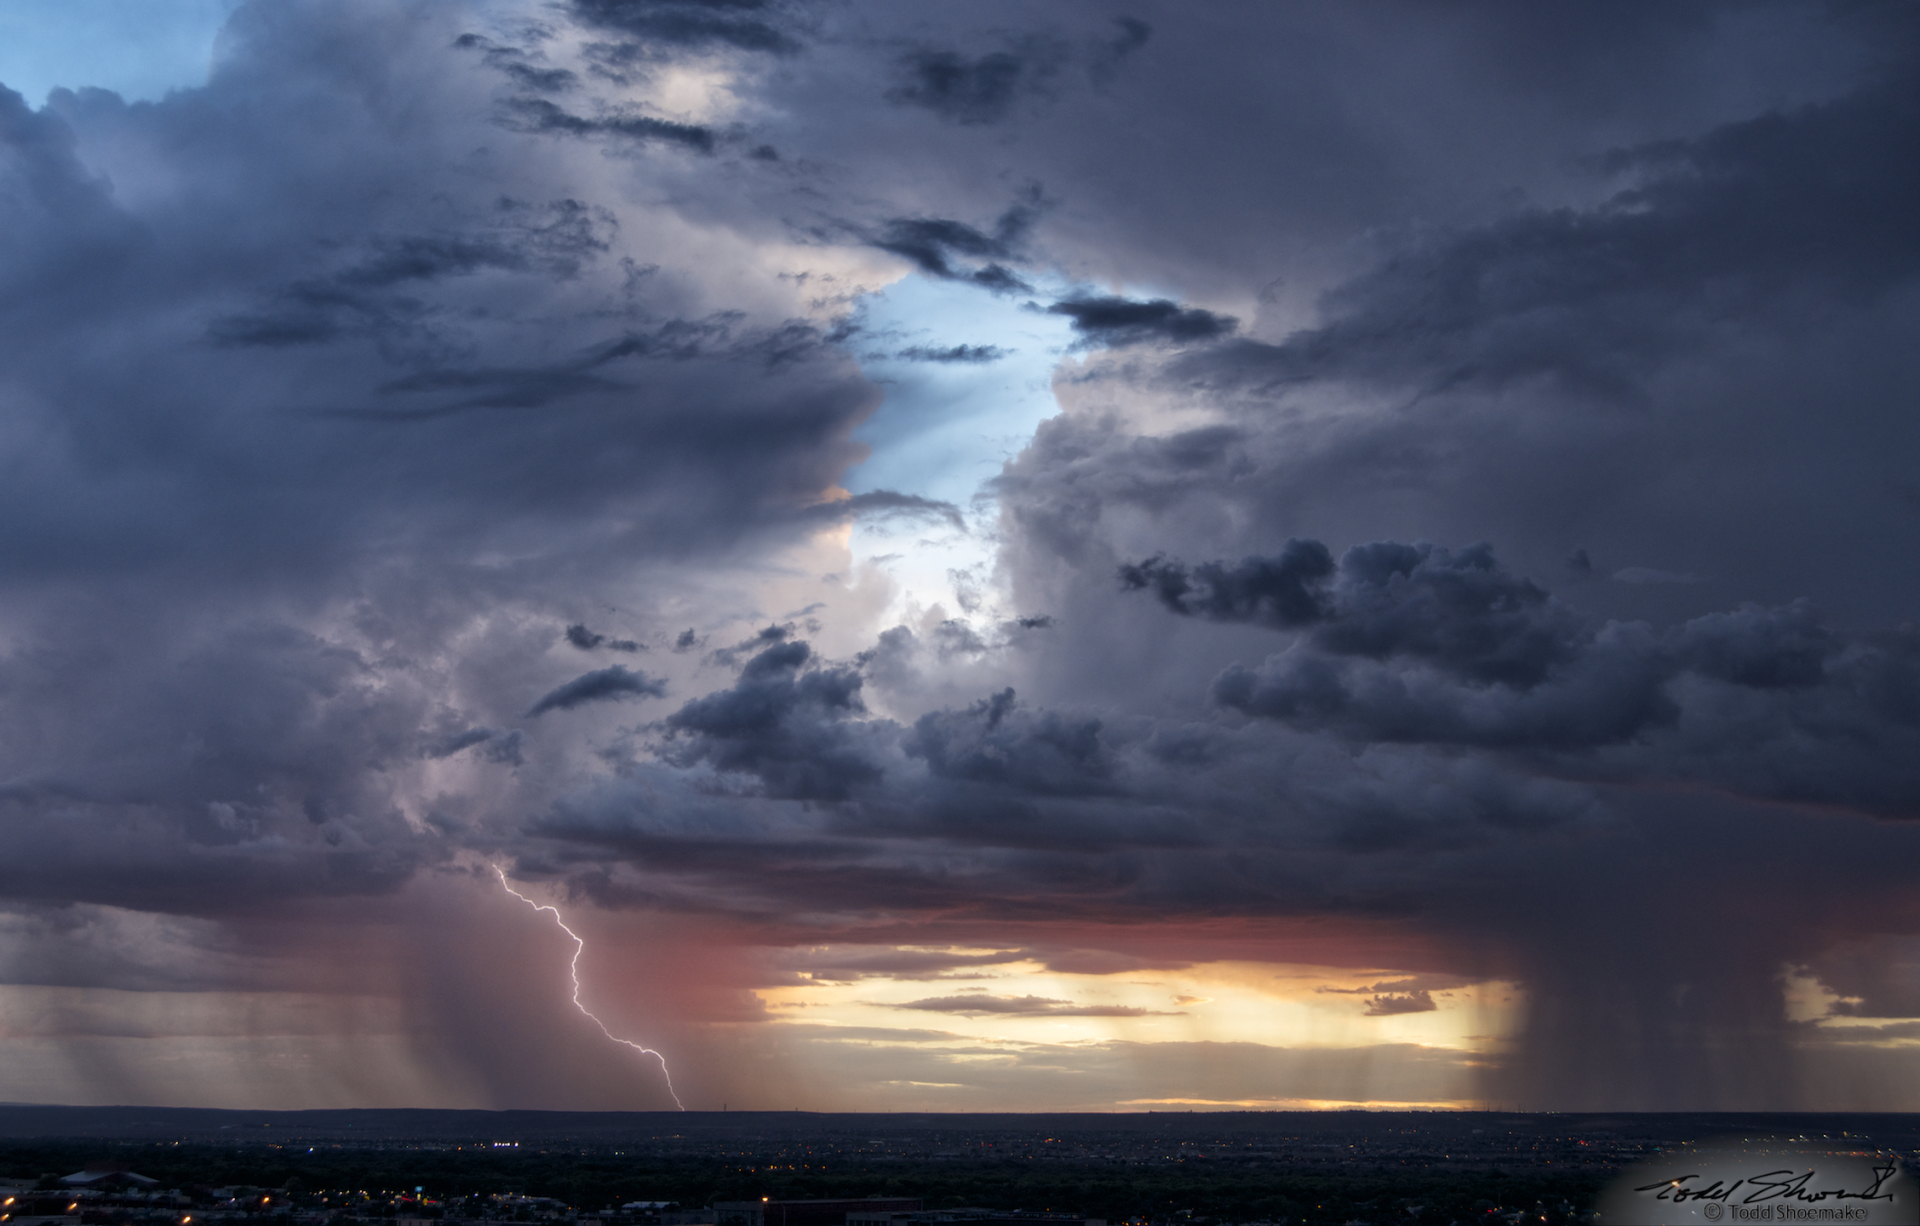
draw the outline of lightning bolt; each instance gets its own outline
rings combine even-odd
[[[600,1019],[585,1007],[580,1000],[581,985],[578,970],[578,962],[585,949],[585,941],[566,924],[557,908],[539,903],[514,889],[502,868],[496,863],[494,868],[506,892],[526,903],[537,912],[544,912],[552,915],[557,925],[575,942],[576,948],[570,963],[570,973],[573,987],[572,1002],[578,1011],[596,1024],[608,1040],[621,1044],[658,1061],[670,1095],[680,1110],[686,1110],[673,1087],[665,1058],[661,1053],[637,1043],[615,1036]]]

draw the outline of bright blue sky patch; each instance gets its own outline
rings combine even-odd
[[[1052,374],[1072,337],[1066,319],[1035,310],[1026,297],[996,297],[970,285],[913,275],[864,300],[859,314],[864,331],[852,344],[867,374],[887,389],[882,407],[854,433],[873,450],[868,459],[850,471],[842,483],[855,494],[884,488],[952,502],[969,515],[970,534],[919,521],[881,520],[857,524],[850,542],[857,560],[892,558],[889,568],[909,606],[939,603],[953,612],[953,572],[976,572],[991,566],[990,515],[974,514],[983,485],[1030,441],[1039,423],[1059,411],[1051,389]],[[1054,287],[1045,287],[1038,297],[1051,301]]]
[[[240,0],[0,0],[0,83],[22,94],[30,105],[38,107],[52,88],[93,86],[113,90],[130,101],[158,99],[170,90],[205,83],[216,34]]]
[[[865,331],[853,344],[867,374],[886,387],[886,401],[854,436],[874,449],[871,457],[848,474],[846,486],[855,493],[884,488],[965,504],[1030,439],[1038,423],[1058,411],[1051,390],[1051,375],[1072,335],[1066,319],[1033,310],[1026,298],[995,297],[973,286],[914,275],[865,300],[861,313]]]

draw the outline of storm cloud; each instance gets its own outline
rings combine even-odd
[[[1513,1102],[1546,1109],[1889,1108],[1914,1072],[1898,1041],[1920,1010],[1910,872],[1920,838],[1919,429],[1918,25],[1896,6],[1686,3],[1620,10],[1413,5],[951,7],[740,0],[589,0],[488,6],[285,0],[236,8],[205,79],[139,104],[79,80],[45,98],[0,95],[0,801],[11,875],[0,908],[0,987],[21,1022],[4,1097],[322,1105],[671,1106],[656,1078],[568,1009],[566,941],[499,886],[554,902],[588,938],[581,981],[629,1031],[670,1048],[692,1102],[865,1103],[1113,1108],[1203,1087],[1208,1101]],[[1033,1039],[1034,1088],[961,1050],[981,1022]],[[1231,1039],[1163,1045],[1148,1027],[1178,1010]],[[306,1044],[279,1064],[232,1017]],[[1041,1039],[1050,1018],[1095,1028],[1079,1047]]]
[[[529,718],[554,710],[565,710],[590,702],[639,697],[662,697],[665,693],[665,683],[659,679],[617,665],[584,674],[544,695],[527,712]]]
[[[1048,306],[1048,313],[1066,316],[1088,344],[1112,347],[1131,345],[1150,340],[1164,340],[1178,343],[1211,340],[1232,334],[1239,321],[1198,308],[1184,308],[1168,300],[1135,301],[1116,297],[1066,299]]]
[[[1152,1015],[1150,1011],[1138,1007],[1077,1004],[1071,1001],[1032,996],[1018,997],[1000,997],[982,993],[947,997],[928,998],[894,1006],[901,1009],[960,1014],[971,1016],[1010,1015],[1053,1017],[1135,1017]]]

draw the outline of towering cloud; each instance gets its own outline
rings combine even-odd
[[[1469,4],[952,6],[605,0],[546,5],[281,0],[237,9],[205,81],[138,105],[90,87],[0,98],[0,837],[0,965],[13,1099],[670,1106],[549,987],[571,954],[502,900],[492,865],[568,907],[594,1009],[671,1055],[688,1103],[963,1105],[1101,1107],[1166,1098],[1193,1067],[1205,1102],[1520,1102],[1537,1107],[1892,1107],[1920,1073],[1896,1038],[1914,1018],[1920,739],[1916,314],[1920,25],[1897,7],[1688,3],[1613,11]],[[937,432],[1047,346],[1058,412],[981,469]],[[1355,1051],[1308,1062],[1310,1035]]]

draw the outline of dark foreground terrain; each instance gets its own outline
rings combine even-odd
[[[1677,1147],[1753,1137],[1796,1138],[1841,1149],[1920,1156],[1920,1115],[1541,1115],[1486,1113],[1161,1113],[1093,1115],[989,1115],[399,1111],[238,1112],[148,1108],[0,1107],[0,1181],[43,1186],[90,1163],[122,1164],[182,1193],[166,1205],[206,1204],[196,1222],[277,1216],[310,1224],[399,1217],[567,1222],[592,1215],[619,1226],[618,1206],[644,1200],[697,1208],[722,1200],[889,1196],[921,1197],[929,1210],[961,1206],[1075,1212],[1116,1222],[1566,1222],[1586,1217],[1599,1190],[1625,1164]],[[214,1189],[266,1189],[246,1210]]]

